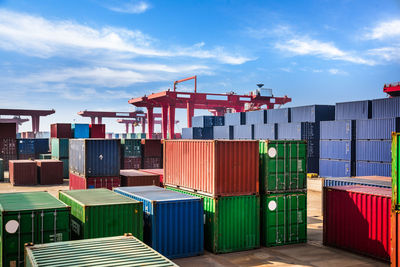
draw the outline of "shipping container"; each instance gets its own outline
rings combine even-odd
[[[259,146],[258,141],[236,141],[214,140],[210,141],[200,140],[164,140],[164,183],[168,185],[173,185],[193,190],[213,196],[242,195],[247,195],[259,193],[259,184],[258,180],[259,168]]]
[[[0,123],[0,138],[4,139],[5,138],[16,139],[16,133],[17,135],[16,127],[16,123]]]
[[[249,125],[256,124],[260,125],[268,123],[268,121],[267,110],[258,110],[256,111],[250,111],[245,113],[246,115],[246,124]]]
[[[69,139],[65,138],[52,138],[51,141],[51,153],[53,158],[59,159],[68,158],[69,156]]]
[[[335,118],[335,106],[331,105],[311,105],[307,106],[293,107],[291,109],[291,122],[314,122],[327,121],[334,120]]]
[[[393,209],[391,213],[391,246],[390,255],[391,267],[396,267],[400,266],[400,257],[399,253],[400,247],[400,212],[399,210],[395,210]]]
[[[85,177],[96,177],[119,176],[120,164],[120,140],[114,139],[109,140],[103,139],[71,139],[69,142],[69,161],[70,171]]]
[[[346,186],[342,187],[326,187],[323,191],[323,244],[366,255],[384,260],[390,260],[390,238],[391,189],[366,186]]]
[[[127,138],[127,134],[126,133],[122,133],[121,135],[120,133],[120,138],[122,139],[126,139]]]
[[[140,171],[141,171],[153,174],[159,175],[160,179],[160,186],[163,186],[163,179],[164,171],[161,167],[160,169],[140,169]]]
[[[142,142],[143,152],[143,157],[162,157],[163,146],[161,142],[161,140],[153,139],[142,139],[141,142]]]
[[[64,178],[68,179],[69,177],[69,159],[60,159],[58,160],[62,161],[63,165],[63,178]]]
[[[192,118],[192,127],[199,127],[204,128],[204,127],[223,126],[224,124],[224,116],[195,116],[193,117]]]
[[[123,236],[90,239],[65,242],[60,242],[49,244],[31,246],[31,245],[26,246],[25,251],[26,267],[57,266],[143,266],[172,267],[177,265],[154,250],[146,245],[138,239],[128,234]]]
[[[356,101],[348,102],[336,103],[335,110],[335,120],[349,120],[367,119],[371,118],[373,108],[372,110],[371,102],[370,100],[366,100],[364,101]]]
[[[91,190],[83,190],[59,191],[59,199],[71,207],[71,237],[74,239],[83,239],[123,235],[125,233],[131,233],[140,240],[143,240],[143,203],[123,196],[107,189],[95,189]]]
[[[163,161],[162,157],[144,157],[143,159],[143,163],[142,168],[145,169],[158,169],[163,168]]]
[[[214,139],[227,139],[227,140],[235,138],[234,137],[234,126],[215,126],[214,125],[213,130]],[[183,132],[182,135],[182,137],[184,140],[183,136]]]
[[[354,161],[356,152],[355,145],[355,141],[347,140],[320,140],[320,158],[323,159],[330,159],[341,160]],[[357,154],[358,152],[358,145],[357,147]]]
[[[0,158],[0,181],[4,181],[4,173],[3,160],[4,159]]]
[[[261,245],[268,247],[299,243],[307,242],[307,196],[305,192],[289,193],[266,194],[261,196]]]
[[[381,119],[361,120],[357,120],[356,125],[356,136],[358,140],[391,140],[391,132],[400,132],[400,118],[390,118],[388,119]]]
[[[356,161],[367,161],[384,162],[388,163],[392,161],[391,154],[391,140],[356,140]]]
[[[49,139],[47,138],[36,138],[35,141],[35,153],[38,157],[39,154],[49,153]]]
[[[52,155],[50,154],[39,154],[39,159],[44,159],[42,160],[47,159],[52,159]]]
[[[3,160],[3,165],[4,171],[9,171],[9,161],[11,160],[15,160],[17,159],[17,155],[1,155],[1,156]]]
[[[307,173],[319,173],[319,157],[307,157]]]
[[[387,118],[400,117],[400,100],[397,96],[393,98],[376,99],[372,100],[372,118]]]
[[[268,109],[267,112],[267,119],[268,123],[286,123],[291,122],[291,109],[289,108],[280,108],[278,109]]]
[[[390,177],[392,172],[391,167],[391,163],[372,162],[364,161],[356,161],[356,176],[385,176]]]
[[[160,186],[160,176],[158,175],[132,169],[127,169],[123,170],[120,170],[121,182],[121,186],[142,186],[151,185]]]
[[[51,124],[51,132],[50,134],[52,138],[72,138],[71,124],[69,123],[59,123],[55,124]]]
[[[392,148],[391,146],[392,156],[391,173],[392,181],[393,193],[392,197],[393,201],[393,204],[396,209],[400,209],[400,198],[399,194],[400,192],[399,188],[400,184],[400,174],[398,170],[400,166],[400,146],[399,139],[400,133],[392,133]]]
[[[356,174],[354,165],[351,161],[341,160],[324,159],[320,159],[319,162],[319,176],[322,177],[348,177],[353,176]]]
[[[0,141],[0,154],[3,155],[17,155],[17,140],[14,138],[1,138]]]
[[[277,138],[277,124],[255,124],[254,127],[254,139],[257,140],[276,140]]]
[[[207,127],[203,128],[197,127],[194,127],[190,128],[183,128],[182,131],[182,138],[185,139],[212,139],[214,138],[213,133],[213,127]]]
[[[0,243],[0,266],[24,266],[24,244],[29,243],[39,244],[60,241],[68,241],[70,237],[70,208],[47,192],[29,192],[27,193],[4,193],[0,194],[0,222],[2,231],[0,231],[1,242]]]
[[[204,215],[205,219],[204,230],[204,245],[205,249],[213,253],[226,253],[254,249],[260,247],[260,198],[258,195],[236,196],[229,196],[212,198],[204,195],[186,191],[171,187],[167,187],[167,189],[202,198],[204,202]]]
[[[356,135],[356,121],[354,120],[342,120],[340,121],[321,121],[320,124],[320,139],[323,140],[331,140],[329,139],[338,140],[351,140],[355,139]]]
[[[171,259],[174,258],[189,257],[203,254],[204,244],[204,222],[203,199],[165,189],[161,190],[154,186],[148,186],[155,189],[147,189],[143,191],[137,187],[127,187],[115,188],[114,191],[120,194],[141,202],[143,202],[144,222],[144,242],[163,255]]]
[[[86,124],[74,123],[72,124],[71,125],[72,137],[75,138],[88,138],[90,137],[89,130],[89,124]]]
[[[89,126],[89,130],[90,138],[105,138],[105,124],[90,124]]]
[[[145,133],[137,133],[135,138],[139,139],[143,139],[148,138],[146,136],[148,135]]]
[[[10,160],[9,163],[9,175],[10,183],[13,185],[35,185],[38,183],[37,178],[37,169],[36,164],[34,161],[28,160]]]
[[[369,186],[387,188],[391,189],[392,187],[392,182],[390,177],[368,176],[362,176],[358,177],[345,177],[329,178],[325,178],[323,181],[323,187],[341,186],[356,185]]]
[[[140,157],[123,157],[121,161],[121,169],[138,169],[142,168],[142,158]]]
[[[69,189],[72,190],[90,189],[101,188],[106,188],[110,190],[112,190],[112,188],[121,186],[121,180],[120,176],[114,177],[88,177],[86,178],[73,173],[69,173]]]
[[[17,140],[17,150],[18,156],[21,155],[27,154],[32,155],[32,154],[35,155],[35,139],[21,139]]]
[[[252,125],[237,125],[233,126],[233,139],[238,140],[253,140],[254,138],[254,126]]]
[[[227,113],[223,116],[225,116],[224,121],[225,119],[225,126],[246,125],[246,113],[244,112],[236,112],[234,113]]]
[[[49,159],[51,160],[35,160],[35,161],[37,165],[37,173],[38,183],[42,185],[63,184],[63,162],[58,160],[53,160]]]
[[[289,191],[294,190],[303,190],[307,188],[306,169],[306,164],[307,146],[305,141],[260,141],[259,144],[259,179],[260,193]]]
[[[121,139],[121,150],[122,152],[121,157],[141,157],[142,155],[142,149],[141,140],[139,139]]]

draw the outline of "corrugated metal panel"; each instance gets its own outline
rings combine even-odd
[[[120,195],[107,189],[93,189],[91,190],[83,190],[59,191],[59,199],[71,207],[71,235],[73,239],[83,239],[123,235],[125,233],[131,233],[136,237],[143,241],[143,211],[143,203]]]
[[[400,265],[400,236],[400,211],[396,210],[392,210],[391,217],[391,246],[390,255],[391,265],[392,267],[396,267]]]
[[[364,161],[356,161],[356,175],[359,176],[374,176],[372,175],[381,176],[385,176],[390,177],[392,172],[391,167],[391,163],[370,162]]]
[[[73,138],[89,138],[90,134],[89,133],[89,124],[80,124],[74,123],[72,124],[71,125],[71,129]]]
[[[123,157],[121,165],[121,169],[138,169],[142,168],[142,158],[140,157]]]
[[[69,240],[70,234],[70,208],[60,201],[46,192],[29,192],[27,193],[4,193],[0,194],[0,211],[1,209],[0,222],[2,231],[1,236],[0,248],[1,254],[0,266],[24,266],[24,244],[32,242],[38,244]]]
[[[162,157],[146,157],[144,158],[143,159],[143,163],[142,168],[145,169],[158,169],[163,168],[163,161]]]
[[[164,168],[165,174],[164,178],[165,184],[174,185],[203,192],[214,196],[239,195],[245,195],[258,193],[259,146],[257,141],[227,141],[215,140],[211,141],[187,140],[164,140]]]
[[[52,157],[57,159],[68,158],[69,156],[69,139],[65,138],[60,138],[62,139],[56,138],[52,138],[51,141],[51,149]]]
[[[341,141],[337,140],[321,140],[320,143],[320,158],[327,159],[335,159],[352,161],[355,157],[355,150],[354,141],[346,140]]]
[[[35,152],[36,156],[37,155],[45,153],[48,153],[49,151],[49,139],[45,138],[36,138],[34,142]]]
[[[90,124],[90,138],[105,138],[105,124]]]
[[[245,125],[246,123],[246,113],[244,112],[238,112],[234,113],[226,113],[225,116],[225,124],[226,126],[233,125]]]
[[[28,160],[10,160],[9,163],[9,175],[10,183],[13,185],[35,185],[38,183],[37,178],[37,169],[36,164],[34,161]]]
[[[17,141],[17,151],[18,155],[23,154],[35,154],[35,139],[20,139],[18,140]]]
[[[251,140],[254,139],[254,126],[252,125],[236,125],[234,126],[233,127],[233,139]]]
[[[356,140],[356,161],[367,161],[384,162],[388,163],[392,161],[391,154],[391,140],[380,141],[382,140]]]
[[[279,109],[268,109],[267,112],[267,119],[268,123],[286,123],[291,122],[291,109],[289,108],[281,108]]]
[[[51,132],[50,134],[52,138],[72,138],[71,124],[67,123],[59,123],[55,124],[51,124]]]
[[[213,130],[214,139],[225,139],[230,140],[228,139],[233,139],[233,136],[234,126],[215,126],[214,125]]]
[[[144,265],[149,266],[165,267],[170,266],[178,266],[154,250],[147,246],[139,240],[131,236],[126,236],[122,237],[116,237],[102,238],[65,242],[61,242],[53,244],[38,245],[26,247],[26,267],[49,267],[65,265],[72,266],[110,266],[114,265],[123,266],[140,266]]]
[[[154,192],[151,188],[144,191],[136,187],[123,187],[114,189],[115,192],[142,202],[145,222],[144,242],[163,255],[169,258],[177,258],[195,256],[203,254],[204,242],[204,234],[203,201],[201,198],[189,196],[184,194],[154,187]]]
[[[307,197],[305,193],[281,193],[277,194],[261,195],[261,244],[268,247],[298,243],[307,242]]]
[[[258,124],[266,124],[267,122],[267,110],[260,110],[256,111],[250,111],[245,113],[246,115],[246,123],[247,125]]]
[[[255,124],[254,127],[254,139],[259,140],[276,140],[277,138],[277,124]]]
[[[160,183],[161,187],[163,185],[163,181],[164,169],[140,169],[141,171],[154,174],[159,175],[160,179]]]
[[[44,185],[59,184],[63,184],[63,162],[62,162],[58,160],[53,160],[49,159],[51,160],[36,160],[37,167],[38,173],[38,178],[39,184]]]
[[[387,180],[381,180],[365,179],[369,177],[362,176],[360,177],[354,177],[352,178],[348,177],[326,178],[324,180],[323,186],[327,187],[338,186],[358,185],[379,187],[392,189],[392,183],[389,179]],[[370,178],[374,178],[373,176]]]
[[[335,120],[342,120],[353,119],[351,120],[360,119],[366,119],[371,118],[372,109],[371,106],[371,102],[370,100],[367,100],[363,101],[358,101],[348,102],[336,103],[335,110]]]
[[[387,118],[400,117],[400,100],[397,96],[393,98],[389,98],[379,99],[372,100],[372,118]]]
[[[151,139],[142,139],[143,156],[146,157],[162,157],[162,145],[161,140]]]
[[[90,189],[99,188],[106,188],[110,190],[112,190],[112,188],[121,186],[121,180],[120,176],[114,177],[82,177],[73,173],[69,173],[69,189],[72,190]]]
[[[323,241],[324,245],[329,245],[379,258],[385,260],[390,260],[390,235],[391,189],[366,186],[347,186],[343,187],[334,187],[324,188],[324,199],[323,216],[324,220],[323,227]]]
[[[260,180],[259,184],[261,193],[303,190],[307,188],[306,179],[306,161],[307,147],[306,142],[302,141],[260,141],[259,146],[260,171],[259,174]]]
[[[199,127],[204,128],[204,127],[223,126],[224,124],[224,116],[195,116],[193,117],[192,118],[192,127]]]
[[[70,171],[74,172],[85,177],[96,177],[119,176],[120,164],[120,140],[98,139],[71,139],[69,143],[69,159]]]
[[[260,198],[258,195],[244,196],[231,196],[214,198],[203,195],[190,192],[171,187],[167,187],[167,189],[176,191],[190,195],[203,198],[204,204],[204,214],[205,218],[204,231],[204,241],[205,249],[214,253],[226,253],[253,249],[260,247]]]
[[[320,139],[329,140],[329,139],[340,140],[350,140],[355,139],[356,133],[355,128],[356,130],[356,124],[355,120],[343,120],[339,121],[321,121],[320,124]]]
[[[0,123],[0,138],[8,138],[15,139],[16,137],[16,123]]]
[[[139,139],[121,139],[121,150],[123,154],[121,154],[121,156],[126,157],[141,157],[142,155],[142,147],[141,140]]]
[[[129,169],[131,170],[122,170],[120,171],[121,181],[121,186],[140,186],[151,185],[160,186],[160,176],[155,174],[153,174],[146,172],[135,170]]]
[[[391,118],[389,119],[381,119],[361,120],[357,120],[356,125],[356,136],[358,140],[367,140],[371,139],[375,140],[379,139],[380,140],[391,140],[391,132],[400,132],[400,118]]]
[[[351,162],[351,161],[338,160],[320,159],[319,164],[319,175],[322,177],[349,177],[354,175],[355,173],[354,166]]]
[[[334,120],[335,116],[335,106],[331,105],[308,105],[310,106],[292,107],[291,110],[291,122],[314,122]]]

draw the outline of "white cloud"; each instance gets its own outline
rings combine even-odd
[[[367,31],[369,32],[364,35],[365,39],[370,39],[375,40],[375,39],[379,40],[383,40],[389,38],[395,37],[399,37],[400,35],[400,19],[396,19],[394,20],[382,22],[377,25],[373,28]]]
[[[329,73],[333,75],[347,75],[348,73],[344,71],[338,69],[332,68],[328,70]]]
[[[384,47],[367,50],[369,51],[367,53],[371,55],[376,56],[386,61],[395,61],[400,62],[400,46],[395,46],[391,47]]]
[[[148,10],[151,6],[146,2],[142,1],[136,2],[138,1],[130,1],[132,2],[124,3],[126,2],[121,3],[117,6],[105,6],[109,9],[116,12],[134,14],[138,14],[143,13]]]

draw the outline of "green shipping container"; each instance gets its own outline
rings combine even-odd
[[[28,246],[25,248],[26,252],[26,267],[63,266],[150,266],[166,267],[169,266],[178,266],[171,261],[154,250],[133,236],[118,236],[116,237],[99,238],[84,240],[63,242],[41,245]]]
[[[392,158],[392,206],[395,210],[399,210],[400,209],[399,188],[399,175],[398,168],[400,165],[400,154],[399,139],[400,133],[397,133],[393,132],[392,135],[392,146],[391,150]]]
[[[260,247],[260,197],[255,195],[243,196],[234,196],[214,198],[195,193],[189,192],[172,187],[166,187],[167,189],[202,198],[204,199],[204,210],[205,216],[204,235],[204,245],[207,250],[214,253],[225,253],[239,251],[248,250]]]
[[[30,192],[28,193],[6,193],[0,194],[0,209],[1,213],[0,220],[1,225],[0,236],[1,240],[0,245],[1,249],[0,258],[1,266],[9,267],[10,266],[23,266],[24,258],[24,244],[32,242],[38,244],[60,241],[66,241],[70,240],[70,208],[47,192]]]
[[[292,191],[299,190],[303,190],[307,188],[306,169],[307,145],[305,141],[284,141],[280,140],[274,141],[267,140],[259,142],[259,150],[260,162],[259,166],[260,170],[259,174],[260,180],[260,193]]]
[[[123,235],[125,233],[131,233],[136,237],[143,241],[143,203],[121,195],[107,189],[91,189],[87,190],[81,190],[59,191],[59,199],[71,207],[71,235],[72,239],[83,239]]]
[[[3,159],[0,158],[0,181],[4,181],[4,170],[3,163]]]
[[[52,155],[50,154],[40,154],[39,157],[39,159],[51,159],[52,157]]]
[[[142,149],[141,140],[139,139],[121,139],[121,149],[124,156],[125,157],[141,157],[142,153]]]
[[[64,159],[69,157],[69,139],[67,138],[52,138],[51,141],[51,152],[52,158],[57,159]]]
[[[298,243],[307,242],[307,195],[303,192],[298,192],[294,193],[282,193],[263,195],[261,197],[261,244],[268,247]]]

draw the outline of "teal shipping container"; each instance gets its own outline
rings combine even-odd
[[[65,138],[52,138],[51,141],[51,154],[53,159],[59,159],[68,158],[69,156],[69,139]]]

